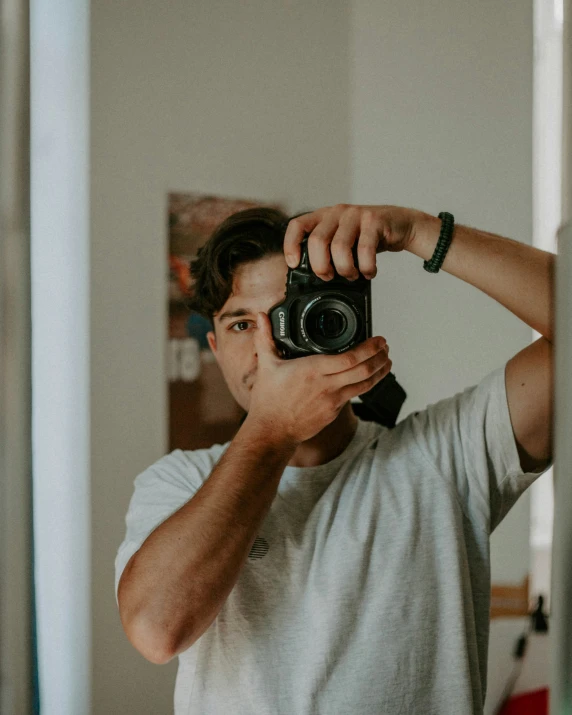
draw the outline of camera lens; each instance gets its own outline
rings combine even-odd
[[[344,351],[353,345],[359,333],[360,327],[360,321],[351,300],[342,294],[328,294],[327,296],[321,295],[310,302],[301,315],[303,336],[315,351],[326,353],[335,353]]]
[[[339,337],[344,332],[347,327],[347,321],[343,314],[339,310],[333,309],[327,309],[319,313],[316,319],[317,331],[320,336],[326,338],[331,339]]]

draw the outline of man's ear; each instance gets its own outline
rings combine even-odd
[[[210,348],[213,354],[217,357],[217,349],[216,336],[214,332],[210,330],[207,334],[207,340]]]

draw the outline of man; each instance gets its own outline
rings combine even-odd
[[[393,430],[355,418],[349,400],[379,382],[392,368],[384,338],[373,337],[345,353],[281,360],[276,350],[266,312],[284,297],[287,267],[298,264],[302,237],[309,233],[309,257],[314,271],[327,281],[334,269],[348,278],[376,276],[376,252],[406,250],[429,261],[439,240],[441,220],[421,212],[397,207],[337,205],[287,220],[281,213],[263,208],[234,215],[215,232],[194,264],[196,307],[214,321],[209,343],[231,391],[248,415],[230,444],[192,452],[174,451],[137,477],[127,519],[127,535],[115,561],[120,616],[130,642],[149,660],[159,664],[180,656],[174,709],[177,714],[290,715],[409,714],[462,715],[482,712],[485,691],[490,592],[489,536],[522,492],[548,467],[551,459],[553,299],[553,255],[482,231],[456,226],[442,268],[489,294],[543,336],[475,386],[403,419]],[[353,264],[352,245],[357,241],[358,268]]]

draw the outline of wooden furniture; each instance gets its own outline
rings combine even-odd
[[[493,584],[491,595],[491,610],[490,615],[491,619],[505,617],[517,616],[521,617],[530,614],[529,595],[529,580],[528,575],[520,585],[507,585]]]

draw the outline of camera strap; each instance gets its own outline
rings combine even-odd
[[[395,425],[401,408],[407,396],[405,391],[397,381],[395,375],[391,372],[368,392],[360,396],[361,403],[352,403],[352,407],[356,415],[362,419],[375,422],[392,429]]]

